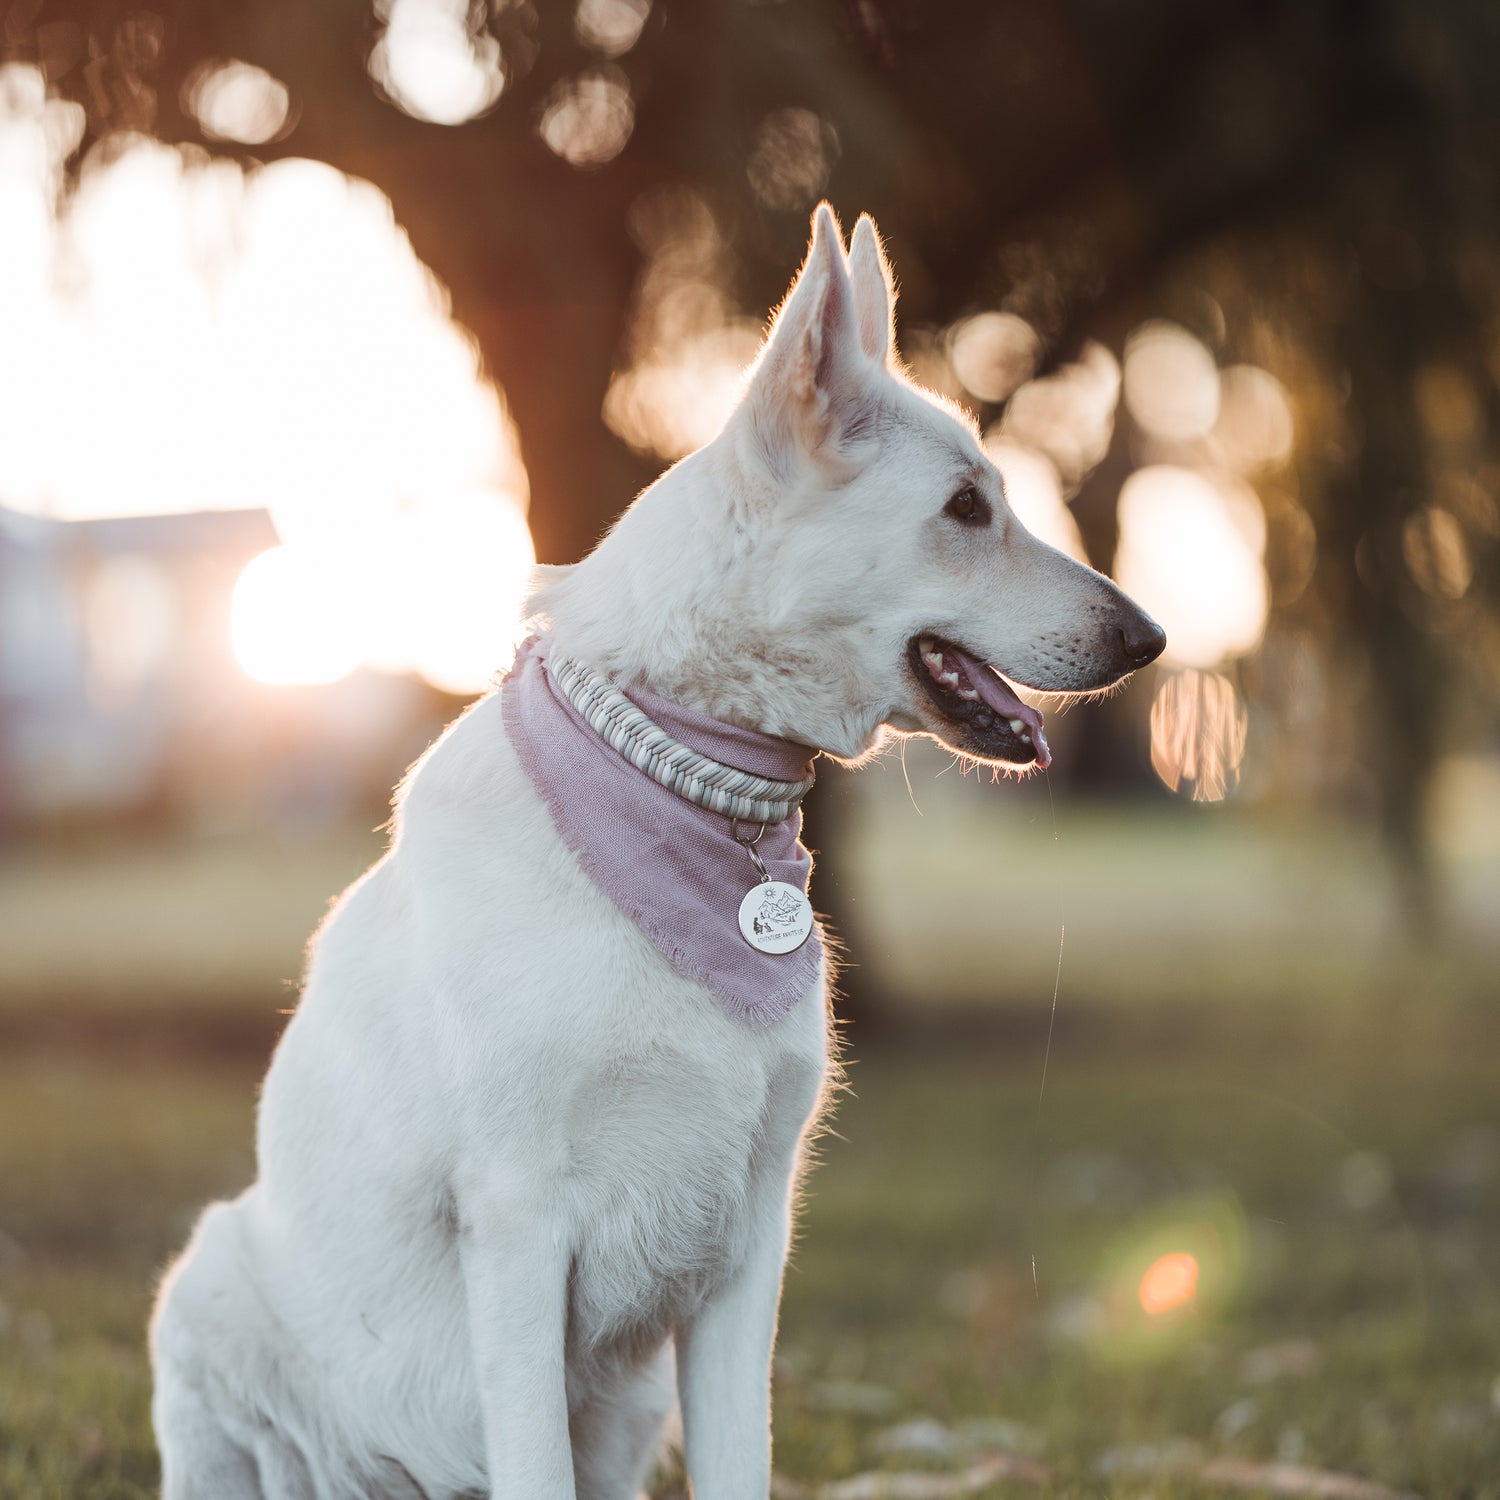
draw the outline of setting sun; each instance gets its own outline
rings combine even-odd
[[[244,568],[233,590],[230,617],[231,639],[236,659],[248,676],[265,683],[311,685],[332,682],[348,674],[359,662],[360,652],[352,621],[315,557],[281,545],[254,557]]]
[[[0,281],[0,310],[13,356],[0,384],[12,420],[0,452],[0,491],[10,506],[63,520],[205,511],[267,511],[281,544],[244,564],[229,603],[231,644],[237,665],[254,680],[279,684],[328,684],[363,666],[419,675],[452,694],[480,692],[507,661],[533,552],[525,517],[529,483],[502,395],[483,373],[472,337],[451,318],[446,291],[419,260],[381,191],[320,162],[294,158],[253,166],[139,137],[84,164],[75,192],[59,197],[58,177],[82,130],[82,110],[48,97],[40,72],[6,69],[9,151],[0,151],[0,231],[13,273]],[[285,122],[285,88],[247,64],[232,64],[195,78],[194,107],[214,114],[213,138],[265,139]],[[236,122],[227,104],[264,102],[279,88],[279,115]],[[73,422],[92,439],[75,443],[59,424],[69,387]]]
[[[235,585],[231,608],[231,640],[237,664],[254,680],[276,684],[331,683],[362,665],[393,672],[414,672],[443,691],[462,696],[482,692],[509,660],[534,552],[524,519],[514,507],[481,494],[429,503],[406,514],[371,518],[362,533],[318,546],[308,542],[278,546],[250,560]]]

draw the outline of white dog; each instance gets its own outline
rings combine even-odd
[[[816,940],[783,953],[777,933],[799,921],[798,781],[740,761],[696,800],[715,761],[700,750],[684,773],[637,769],[640,729],[618,728],[616,684],[659,716],[676,708],[750,750],[859,759],[888,732],[931,734],[967,756],[1018,767],[1048,760],[1041,718],[998,673],[1045,692],[1085,692],[1111,684],[1161,651],[1162,632],[1107,580],[1037,541],[1018,524],[970,423],[907,381],[893,355],[891,276],[873,223],[860,219],[847,257],[832,212],[821,207],[806,260],[726,430],[647,489],[586,562],[546,574],[529,668],[472,707],[422,759],[400,793],[391,852],[346,894],[317,937],[303,999],[279,1046],[259,1104],[259,1181],[234,1202],[209,1207],[162,1287],[152,1329],[156,1423],[168,1500],[491,1496],[511,1500],[624,1500],[639,1494],[673,1403],[681,1400],[687,1468],[698,1500],[766,1500],[770,1478],[769,1369],[798,1158],[829,1076],[826,976]],[[606,712],[573,699],[579,769],[559,771],[544,738],[529,770],[511,719],[524,685],[557,696],[570,662]],[[761,879],[751,862],[757,821],[783,877],[742,938],[733,925],[741,897]],[[702,895],[679,946],[673,907],[679,834]],[[636,784],[684,809],[682,818],[630,814]],[[702,809],[722,793],[739,820]]]

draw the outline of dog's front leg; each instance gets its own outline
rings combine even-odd
[[[706,1301],[693,1321],[678,1331],[679,1392],[683,1417],[686,1461],[694,1500],[767,1500],[771,1474],[770,1405],[770,1368],[790,1223],[790,1183],[794,1161],[789,1151],[777,1167],[765,1166],[752,1192],[752,1232],[742,1262]]]
[[[487,1180],[459,1193],[460,1249],[492,1500],[574,1500],[575,1486],[565,1378],[565,1345],[569,1252],[564,1234],[549,1213],[545,1194]]]

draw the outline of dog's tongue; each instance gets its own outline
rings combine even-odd
[[[1026,727],[1036,751],[1036,764],[1044,770],[1049,766],[1051,757],[1043,728],[1043,716],[1037,709],[1021,701],[1005,679],[992,669],[961,651],[953,651],[969,683],[989,707],[1007,720],[1020,720]]]

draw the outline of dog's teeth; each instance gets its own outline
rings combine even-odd
[[[935,674],[940,673],[944,664],[942,653],[937,651],[923,652],[923,661]]]
[[[959,680],[958,672],[950,671],[945,673],[941,673],[938,678],[939,682],[950,687],[957,687]]]
[[[958,689],[958,696],[967,701],[977,701],[979,697],[978,691],[966,687]]]
[[[1019,736],[1024,733],[1026,727],[1024,721],[1018,718],[1013,718],[1008,721],[1010,729]]]

